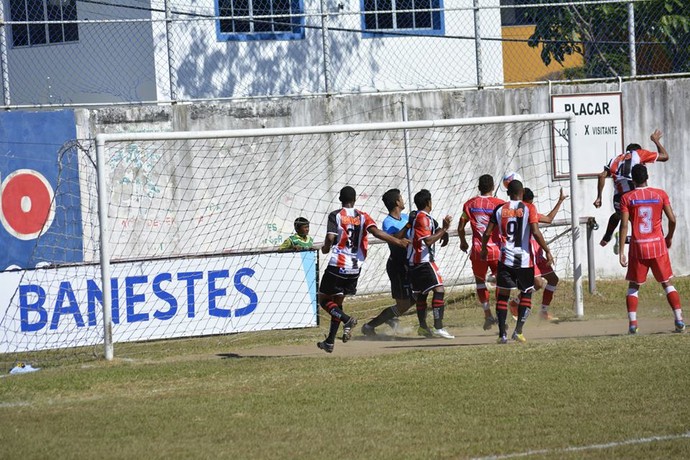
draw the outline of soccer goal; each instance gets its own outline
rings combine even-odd
[[[6,283],[0,301],[8,314],[0,323],[0,352],[7,353],[70,347],[104,346],[107,360],[115,356],[113,343],[317,326],[318,312],[316,298],[319,259],[325,260],[317,251],[281,252],[276,249],[293,231],[294,218],[305,217],[318,248],[326,233],[327,213],[339,207],[338,191],[347,184],[357,190],[357,207],[367,212],[380,224],[387,212],[380,198],[387,189],[399,188],[412,209],[412,195],[424,187],[433,193],[433,214],[439,221],[447,214],[454,215],[452,229],[456,229],[464,201],[477,194],[477,178],[484,173],[494,176],[498,195],[506,198],[500,179],[506,171],[517,171],[534,192],[537,209],[546,214],[557,200],[561,187],[572,197],[579,196],[572,161],[573,139],[565,139],[567,147],[555,152],[555,136],[566,137],[575,119],[569,113],[286,128],[187,132],[99,134],[93,147],[78,148],[81,207],[73,211],[82,221],[84,262],[67,266],[50,265],[30,271],[0,273]],[[556,259],[557,274],[573,281],[575,314],[583,316],[580,257],[581,233],[576,198],[559,211],[556,224],[542,229]],[[384,266],[389,252],[385,244],[372,244],[358,289],[363,294],[386,292],[389,288]],[[439,258],[446,285],[468,285],[473,279],[467,255],[460,251],[456,234]]]

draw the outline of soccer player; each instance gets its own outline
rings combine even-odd
[[[554,271],[553,266],[548,264],[546,257],[542,249],[532,236],[531,242],[534,258],[535,288],[535,292],[543,288],[544,290],[539,315],[541,319],[549,321],[555,321],[558,319],[553,317],[548,310],[559,282],[559,278]],[[544,223],[548,224],[552,223],[562,204],[568,197],[561,187],[559,198],[553,209],[546,215],[539,214],[539,223]],[[533,204],[534,194],[531,189],[524,187],[523,200],[526,203]]]
[[[637,164],[648,164],[656,161],[663,162],[668,161],[669,156],[666,150],[660,142],[663,133],[657,129],[650,136],[651,141],[656,145],[657,152],[652,152],[641,148],[639,144],[629,144],[626,148],[626,152],[611,159],[598,176],[597,189],[597,197],[593,204],[597,208],[601,207],[603,189],[607,177],[612,177],[615,188],[613,199],[614,213],[610,216],[605,233],[600,242],[600,246],[606,246],[610,240],[620,220],[620,202],[622,195],[633,189],[634,185],[631,176],[631,170]],[[618,249],[614,246],[614,252]]]
[[[622,242],[627,235],[629,221],[632,227],[628,261],[624,251],[620,251],[619,257],[620,265],[627,268],[626,279],[629,283],[626,298],[629,323],[629,334],[638,333],[637,311],[639,286],[645,282],[649,268],[665,291],[667,300],[674,313],[675,332],[681,332],[685,330],[679,295],[670,280],[673,274],[668,253],[676,226],[676,221],[667,192],[647,186],[648,175],[647,168],[639,163],[632,168],[632,179],[636,188],[622,197],[620,205],[621,212],[620,237]],[[668,219],[667,233],[664,238],[662,224],[662,211]]]
[[[472,198],[464,204],[457,230],[460,240],[460,249],[467,254],[469,247],[465,234],[465,227],[469,221],[472,232],[472,247],[470,253],[470,259],[475,280],[477,298],[484,312],[485,319],[483,329],[488,330],[498,321],[492,314],[489,299],[489,292],[486,285],[486,276],[489,269],[495,278],[497,271],[497,267],[500,251],[500,236],[497,228],[493,231],[487,244],[487,256],[484,261],[480,256],[482,238],[494,209],[505,201],[493,196],[494,186],[494,181],[491,175],[486,174],[479,177],[478,183],[479,195]]]
[[[429,213],[432,209],[432,200],[431,193],[425,189],[421,189],[413,198],[418,210],[413,217],[411,215],[412,225],[412,241],[407,250],[407,258],[409,266],[409,277],[413,294],[416,298],[416,308],[420,327],[419,334],[428,337],[440,337],[450,339],[455,337],[443,328],[443,319],[445,306],[443,281],[434,259],[434,243],[447,237],[449,227],[452,221],[452,216],[448,215],[443,219],[442,226],[439,228],[437,223]],[[432,292],[432,309],[434,321],[434,327],[429,329],[426,322],[428,292]]]
[[[341,322],[343,323],[342,342],[350,341],[352,329],[357,323],[357,319],[346,314],[342,308],[344,296],[355,294],[361,267],[366,258],[368,247],[368,233],[391,244],[404,248],[410,242],[406,239],[398,239],[379,229],[373,219],[365,212],[355,209],[356,193],[354,188],[347,186],[340,190],[339,199],[343,208],[331,212],[328,217],[327,234],[321,250],[323,254],[331,254],[319,287],[319,304],[331,317],[329,333],[325,340],[317,343],[318,348],[329,353],[333,352],[335,339]]]
[[[362,333],[366,336],[376,336],[375,328],[385,323],[389,325],[395,329],[398,317],[407,311],[412,305],[411,290],[407,272],[406,249],[389,243],[390,255],[387,261],[386,269],[391,285],[391,293],[396,304],[386,308],[377,316],[362,327]],[[398,238],[403,238],[411,227],[411,223],[408,220],[408,215],[402,212],[405,208],[405,201],[399,189],[390,189],[384,193],[382,200],[389,213],[382,223],[383,231]]]
[[[309,237],[310,223],[305,217],[299,217],[295,219],[294,224],[295,234],[290,236],[280,245],[279,250],[305,250],[313,248],[313,239],[310,235]]]
[[[507,344],[507,333],[506,328],[510,290],[516,288],[521,292],[517,321],[512,339],[519,342],[526,342],[523,332],[523,326],[531,310],[531,296],[534,289],[534,263],[530,240],[532,235],[544,251],[548,265],[553,264],[553,257],[538,227],[538,213],[533,205],[522,201],[524,191],[522,182],[514,179],[508,186],[509,201],[494,210],[482,239],[481,258],[486,259],[488,252],[488,241],[495,227],[498,227],[500,233],[503,238],[498,265],[496,313],[498,321],[499,331],[498,343]]]

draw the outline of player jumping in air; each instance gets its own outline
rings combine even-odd
[[[524,191],[522,183],[518,180],[513,180],[508,186],[508,193],[510,201],[497,207],[494,211],[482,239],[481,257],[485,259],[488,253],[488,241],[495,227],[498,227],[500,233],[503,238],[498,265],[496,314],[498,319],[499,332],[498,343],[507,343],[507,327],[508,301],[511,289],[516,288],[521,291],[517,322],[512,338],[519,342],[526,342],[522,329],[531,309],[531,296],[534,289],[534,263],[530,240],[533,235],[539,245],[544,251],[548,265],[553,263],[552,255],[538,227],[538,213],[533,205],[522,201]]]
[[[342,308],[344,296],[356,294],[357,284],[361,268],[367,256],[369,233],[391,244],[404,248],[410,242],[406,239],[398,239],[377,228],[376,223],[367,213],[354,208],[356,193],[354,188],[347,186],[341,189],[339,196],[342,208],[331,212],[328,217],[327,234],[322,249],[322,253],[331,255],[319,287],[319,304],[331,317],[329,333],[325,340],[317,343],[317,347],[329,353],[333,352],[335,339],[341,322],[343,323],[342,342],[350,341],[352,329],[357,323],[357,319],[346,314]]]
[[[494,209],[505,201],[493,196],[494,186],[494,181],[491,175],[486,174],[479,177],[478,183],[479,195],[472,198],[464,204],[457,230],[460,240],[460,249],[467,254],[469,247],[465,233],[465,226],[469,221],[472,232],[472,247],[470,251],[470,259],[475,280],[477,298],[483,309],[485,318],[483,329],[488,330],[498,321],[492,314],[489,299],[489,292],[486,285],[486,278],[489,268],[494,278],[497,273],[497,268],[500,252],[500,236],[497,227],[492,233],[487,244],[487,256],[485,260],[480,257],[482,238]]]
[[[416,304],[417,314],[420,326],[420,335],[454,339],[452,335],[443,328],[443,320],[445,305],[444,297],[445,293],[442,277],[434,260],[434,243],[447,237],[448,230],[452,221],[452,216],[446,215],[440,228],[431,215],[432,205],[431,193],[424,189],[414,195],[414,202],[418,209],[412,219],[412,244],[408,246],[407,257],[409,268],[409,276],[413,293],[416,297]],[[433,291],[432,308],[435,328],[429,329],[426,322],[427,302],[428,293]]]
[[[626,147],[626,152],[611,159],[598,176],[597,189],[597,197],[593,204],[597,208],[601,207],[602,201],[602,193],[607,177],[612,177],[615,188],[613,199],[614,212],[609,219],[606,231],[600,243],[601,246],[606,246],[611,239],[620,219],[620,201],[622,196],[634,188],[631,173],[633,167],[637,164],[646,164],[656,162],[666,162],[669,158],[667,151],[660,142],[663,133],[657,129],[650,136],[651,141],[655,144],[658,152],[652,152],[641,148],[640,144],[631,144]],[[622,240],[622,245],[626,242]]]
[[[629,248],[629,261],[626,257],[624,251],[620,251],[619,257],[620,265],[627,268],[626,279],[629,283],[626,298],[630,334],[638,334],[637,312],[639,286],[645,282],[649,268],[665,291],[667,300],[674,314],[675,332],[681,332],[685,330],[679,295],[670,280],[673,275],[668,250],[671,246],[676,224],[676,220],[667,193],[663,190],[647,186],[648,175],[647,168],[639,163],[632,168],[632,178],[636,188],[622,197],[620,205],[621,212],[620,237],[622,242],[627,235],[629,223],[632,230]],[[662,213],[666,215],[668,222],[668,231],[664,238],[662,223]]]

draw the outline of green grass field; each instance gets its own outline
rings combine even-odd
[[[690,334],[644,334],[644,318],[668,318],[670,331],[671,314],[659,285],[650,281],[641,289],[639,313],[642,335],[625,336],[624,282],[598,282],[599,294],[586,295],[584,324],[597,319],[621,318],[622,332],[605,336],[549,340],[500,346],[487,339],[487,344],[448,346],[355,357],[317,352],[308,356],[245,357],[258,347],[299,347],[322,338],[326,327],[117,346],[115,361],[65,359],[38,372],[0,378],[0,438],[2,458],[330,458],[334,457],[371,458],[690,458],[689,368]],[[481,312],[470,292],[454,292],[449,301],[446,325],[451,329],[471,329],[481,333]],[[365,320],[389,302],[387,297],[353,298],[345,307]],[[554,313],[566,320],[572,320],[570,287],[564,286],[555,297]],[[690,292],[690,278],[675,280],[682,299]]]

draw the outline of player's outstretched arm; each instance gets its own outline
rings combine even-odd
[[[656,161],[660,162],[664,162],[668,161],[669,157],[668,153],[664,147],[661,143],[660,140],[663,134],[658,128],[650,136],[651,141],[655,144],[658,152],[658,156]]]
[[[548,265],[553,265],[554,260],[549,248],[538,226],[538,223],[530,223],[530,227],[534,238],[542,249],[543,249],[546,257],[546,261]]]
[[[460,241],[460,249],[466,253],[469,247],[466,237],[465,233],[465,229],[466,225],[469,221],[466,215],[463,213],[460,218],[457,230]]]
[[[629,217],[629,213],[626,207],[626,210],[621,210],[621,219],[619,229],[619,241],[625,242],[627,237],[628,231]],[[622,267],[627,267],[628,263],[624,248],[621,248],[619,255],[619,262]]]
[[[672,240],[675,231],[676,225],[676,218],[670,204],[666,204],[668,205],[664,205],[663,210],[668,220],[667,233],[665,237],[665,240],[667,248],[671,248]]]
[[[546,215],[539,215],[539,222],[548,224],[552,223],[552,222],[559,210],[561,205],[568,197],[564,192],[563,188],[561,188],[559,198],[556,204],[552,210]]]
[[[370,226],[367,230],[373,235],[377,238],[387,242],[394,245],[405,248],[409,244],[409,240],[406,238],[397,238],[393,236],[374,226]]]

